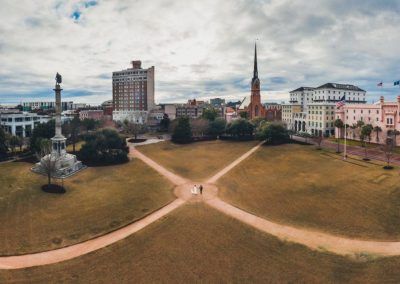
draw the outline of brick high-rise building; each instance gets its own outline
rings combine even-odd
[[[154,99],[154,66],[144,69],[141,66],[141,61],[131,61],[132,67],[125,70],[113,72],[112,79],[113,104],[114,106],[113,119],[117,121],[129,120],[133,122],[141,123],[145,123],[149,111],[153,109],[155,104]]]

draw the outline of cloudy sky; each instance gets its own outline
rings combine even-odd
[[[327,82],[348,83],[357,85],[366,90],[370,101],[376,101],[381,94],[392,100],[400,93],[400,89],[393,86],[393,82],[400,79],[400,0],[394,0],[233,0],[94,0],[90,1],[30,0],[0,0],[0,105],[30,100],[51,99],[55,72],[63,74],[64,99],[96,104],[111,98],[111,72],[128,68],[130,60],[141,59],[144,67],[155,65],[156,71],[156,102],[182,102],[194,97],[199,98],[223,97],[229,99],[239,99],[249,94],[249,85],[252,74],[254,41],[258,37],[259,72],[264,102],[288,100],[288,91],[301,86],[318,86]],[[383,89],[376,86],[381,80],[384,84]]]

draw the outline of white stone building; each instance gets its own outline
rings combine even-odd
[[[38,115],[34,113],[27,113],[22,112],[18,113],[0,113],[0,124],[3,129],[7,132],[15,136],[24,137],[30,137],[32,133],[34,128],[40,123],[46,123],[51,119],[50,116],[44,116]]]
[[[344,95],[346,99],[346,103],[351,104],[365,104],[366,102],[365,96],[366,92],[358,87],[350,84],[345,84],[327,83],[316,88],[302,87],[290,92],[290,102],[283,107],[282,118],[283,122],[285,122],[288,128],[298,132],[306,132],[313,135],[335,135],[335,130],[334,124],[335,118],[335,105]]]

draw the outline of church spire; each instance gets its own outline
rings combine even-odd
[[[253,80],[257,78],[258,78],[258,74],[257,59],[257,47],[255,42],[254,58],[254,65],[253,76]]]

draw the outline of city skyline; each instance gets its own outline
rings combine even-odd
[[[348,1],[342,4],[332,1],[321,1],[317,3],[282,1],[211,1],[193,2],[161,1],[126,3],[122,1],[70,1],[66,3],[48,0],[38,3],[1,1],[4,8],[0,13],[3,19],[0,29],[2,36],[0,40],[0,58],[3,66],[0,71],[0,104],[16,103],[34,100],[51,100],[54,74],[59,71],[64,77],[65,100],[93,103],[112,99],[111,72],[127,68],[127,62],[136,59],[142,60],[144,66],[155,66],[155,97],[157,103],[183,102],[193,98],[204,99],[215,97],[237,100],[249,95],[252,70],[254,40],[258,38],[259,74],[263,101],[287,101],[291,90],[304,86],[316,87],[328,82],[354,84],[367,91],[367,101],[377,101],[382,94],[389,100],[394,100],[400,89],[393,86],[393,82],[400,79],[397,47],[400,43],[400,36],[397,28],[400,24],[400,4],[396,1]],[[383,88],[376,86],[381,80],[384,84]]]

